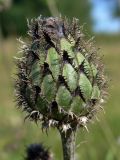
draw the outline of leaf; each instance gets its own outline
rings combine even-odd
[[[31,80],[33,85],[41,86],[40,85],[42,77],[42,73],[41,73],[39,61],[36,61],[32,66],[31,71],[29,77]]]
[[[56,92],[56,85],[54,81],[53,80],[52,76],[49,74],[50,75],[46,75],[43,80],[41,87],[41,91],[47,100],[50,102],[53,100],[54,100]]]
[[[80,96],[77,96],[73,98],[73,101],[71,105],[71,112],[72,110],[75,114],[79,115],[77,114],[81,114],[80,113],[83,109],[83,101]]]
[[[93,87],[91,99],[99,99],[100,97],[100,91],[97,85],[94,85]]]
[[[77,86],[77,82],[78,76],[76,72],[72,66],[68,63],[66,63],[63,68],[63,75],[68,84],[69,87],[71,91],[74,91],[75,90]]]
[[[40,97],[39,96],[37,102],[36,106],[39,111],[43,114],[44,114],[44,116],[47,111],[48,104],[46,100],[44,98]]]
[[[90,99],[92,91],[92,86],[89,80],[85,75],[86,74],[82,73],[80,75],[79,84],[81,92],[83,96],[86,101]]]
[[[39,57],[40,61],[39,59],[40,66],[43,66],[45,61],[46,55],[46,54],[40,51]]]
[[[86,59],[83,64],[84,68],[84,71],[86,75],[90,78],[94,75],[92,75],[92,70],[90,65],[88,61]]]
[[[64,38],[62,38],[60,42],[61,48],[62,51],[66,51],[68,54],[70,58],[74,58],[74,56],[73,47],[71,43],[69,42]]]
[[[79,52],[75,53],[76,55],[76,56],[73,61],[73,63],[76,69],[77,68],[82,64],[82,63],[85,59],[85,57]]]
[[[94,65],[92,62],[91,67],[93,74],[93,76],[96,77],[98,71],[95,65]]]
[[[61,106],[67,109],[71,108],[70,107],[70,104],[72,97],[70,93],[66,88],[65,86],[60,86],[57,93],[56,100],[59,106]]]
[[[47,58],[46,60],[49,65],[49,67],[52,73],[53,77],[57,80],[60,73],[60,57],[54,48],[50,48],[48,51]]]

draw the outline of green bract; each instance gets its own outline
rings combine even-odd
[[[43,18],[39,17],[33,20],[28,24],[29,29],[28,33],[32,40],[27,44],[24,43],[22,47],[22,55],[19,59],[17,65],[18,67],[16,83],[16,95],[19,106],[23,108],[28,113],[28,117],[36,121],[41,120],[44,124],[48,126],[53,125],[62,126],[63,124],[76,125],[82,125],[86,124],[81,119],[81,117],[86,117],[87,120],[92,117],[101,105],[101,100],[103,101],[105,93],[105,87],[106,81],[104,77],[103,66],[102,66],[93,43],[90,41],[85,41],[77,19],[73,18],[72,22],[68,22],[67,19],[57,18],[49,17],[51,18]]]

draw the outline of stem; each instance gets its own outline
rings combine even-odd
[[[64,132],[60,130],[59,130],[61,137],[62,143],[63,155],[63,159],[66,160],[75,160],[75,131],[73,131],[70,129],[68,130],[65,132]]]
[[[53,17],[54,16],[59,16],[60,15],[58,9],[57,8],[57,4],[56,6],[55,0],[47,0],[47,4],[50,11]]]

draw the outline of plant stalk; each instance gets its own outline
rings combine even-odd
[[[63,156],[63,160],[75,160],[75,138],[76,136],[75,131],[73,131],[71,129],[67,130],[66,132],[64,132],[60,130],[59,130],[61,137],[62,142]]]

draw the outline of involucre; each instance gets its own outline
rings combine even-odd
[[[32,19],[28,24],[29,30],[28,32],[29,36],[29,43],[22,42],[22,56],[18,58],[17,63],[18,68],[15,89],[16,87],[16,96],[18,104],[22,109],[28,113],[27,117],[35,121],[36,122],[40,120],[42,123],[43,128],[47,129],[51,126],[55,126],[62,132],[67,132],[68,129],[73,131],[80,126],[86,127],[86,123],[91,119],[102,106],[101,105],[106,95],[106,80],[104,74],[104,68],[98,55],[98,51],[95,47],[92,39],[86,41],[78,20],[74,18],[71,22],[68,19],[59,17],[60,18],[42,18],[41,16],[36,19]]]

